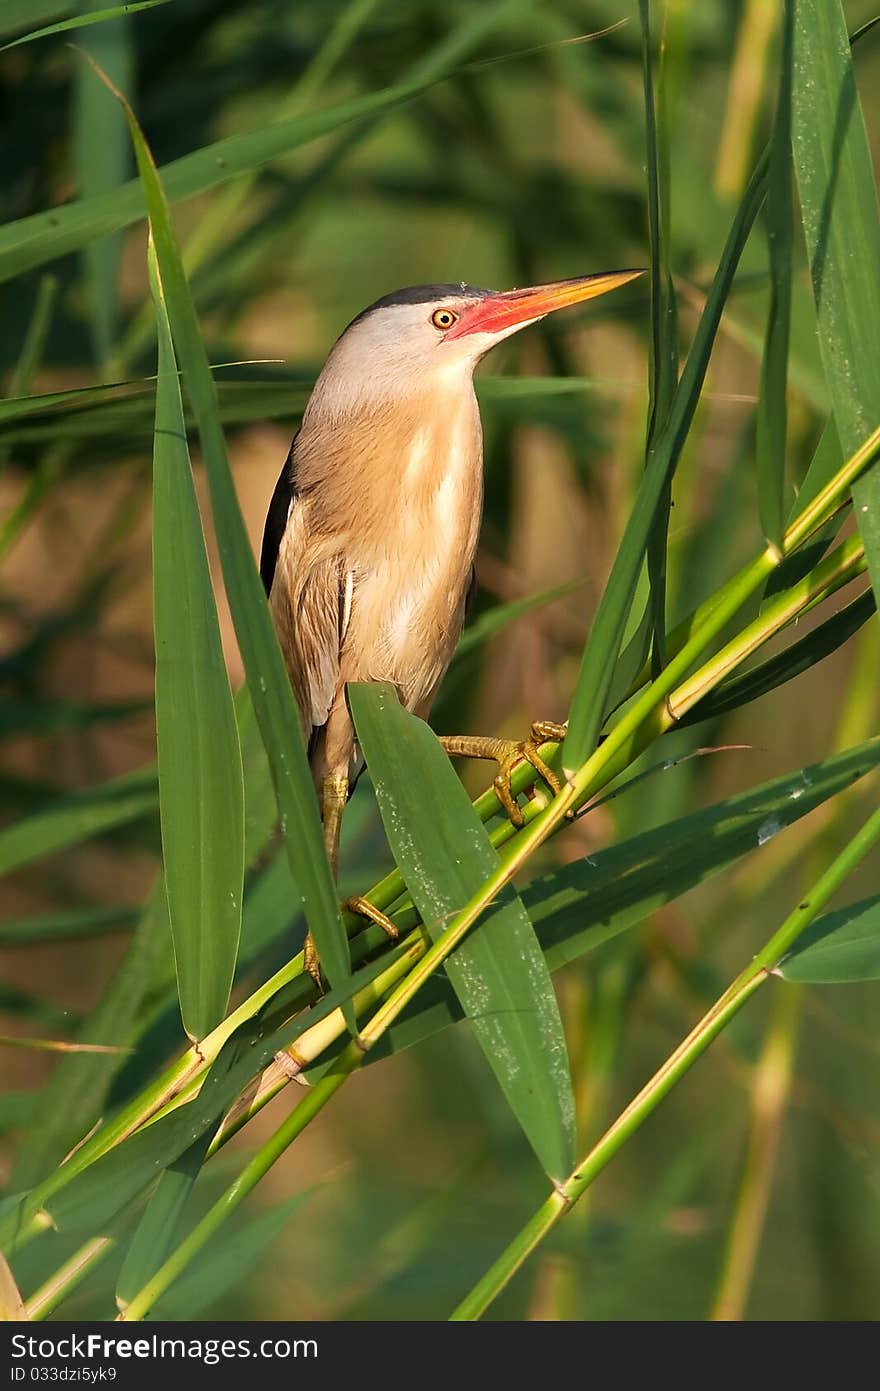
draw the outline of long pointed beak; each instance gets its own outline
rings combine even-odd
[[[643,269],[628,269],[620,271],[601,273],[487,296],[465,311],[458,322],[444,336],[448,340],[476,333],[493,335],[510,332],[560,309],[597,297],[618,288],[644,273]]]

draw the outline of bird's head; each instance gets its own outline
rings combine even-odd
[[[346,412],[372,400],[392,401],[445,382],[468,381],[477,363],[498,343],[555,311],[603,295],[644,273],[640,270],[621,270],[502,292],[451,284],[426,285],[401,290],[382,297],[355,318],[339,338],[320,377],[316,394]]]

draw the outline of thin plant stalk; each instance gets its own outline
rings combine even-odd
[[[566,1180],[559,1184],[450,1317],[455,1321],[478,1320],[529,1256],[585,1192],[627,1140],[639,1130],[658,1105],[774,971],[782,959],[863,858],[880,840],[880,809],[876,810],[849,844],[818,879],[812,890],[797,906],[763,948],[743,970]]]
[[[711,1321],[738,1321],[744,1316],[772,1187],[783,1120],[790,1096],[794,1067],[801,992],[795,987],[778,992],[750,1090],[750,1128],[743,1170],[733,1216],[726,1241],[718,1290],[710,1316]]]
[[[720,138],[715,173],[715,189],[721,197],[733,199],[739,196],[745,184],[754,139],[764,99],[766,70],[773,37],[778,24],[778,6],[775,0],[747,0],[740,24],[730,79],[724,121]]]
[[[33,1321],[40,1321],[48,1317],[86,1278],[112,1251],[116,1243],[116,1238],[106,1235],[88,1240],[37,1289],[27,1300],[25,1306],[28,1318]]]
[[[770,1198],[782,1123],[790,1098],[803,992],[793,985],[777,997],[751,1083],[749,1131],[744,1161],[710,1318],[714,1321],[737,1321],[744,1317]],[[875,669],[873,635],[869,633],[857,654],[834,740],[834,749],[839,752],[871,734],[874,720],[874,683]],[[839,839],[851,799],[846,795],[829,808],[828,822],[813,841],[810,859],[820,856]],[[775,864],[773,878],[778,881],[790,866],[791,851],[781,864]],[[759,901],[768,886],[760,882],[752,889],[751,902]]]

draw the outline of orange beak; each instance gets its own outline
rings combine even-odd
[[[444,336],[448,340],[476,333],[496,334],[511,330],[544,317],[551,312],[583,302],[611,291],[644,274],[643,269],[630,269],[569,279],[538,286],[489,295],[464,310],[458,322]]]

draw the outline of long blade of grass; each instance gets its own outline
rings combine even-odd
[[[791,133],[792,71],[794,0],[784,0],[783,14],[781,68],[775,119],[770,148],[769,182],[766,215],[771,294],[762,365],[757,421],[756,456],[760,518],[765,537],[774,546],[779,547],[783,530],[787,412],[786,398],[791,308],[792,260],[792,223],[793,219]]]
[[[154,383],[148,379],[99,387],[83,388],[0,401],[0,449],[16,445],[41,447],[49,443],[65,443],[78,466],[89,467],[99,461],[101,448],[115,461],[120,435],[133,447],[150,443],[154,410]],[[223,423],[233,425],[298,418],[305,407],[311,387],[310,381],[281,374],[275,379],[238,381],[216,377],[218,404]],[[496,379],[482,378],[476,391],[483,407],[494,413],[504,411],[513,397],[531,412],[547,395],[573,395],[602,389],[602,382],[595,379],[516,379],[517,393],[495,392]],[[185,402],[188,431],[194,426],[192,408]],[[546,381],[560,390],[545,391]]]
[[[91,837],[153,814],[157,808],[157,786],[155,769],[149,768],[63,798],[40,812],[0,831],[0,875],[6,874],[46,855],[56,853]]]
[[[96,9],[38,29],[24,35],[0,47],[0,53],[29,42],[60,33],[109,21],[114,21],[136,12],[153,8],[159,5],[169,3],[169,0],[131,0],[131,2],[108,8]],[[45,7],[49,12],[66,8],[64,4],[55,4]],[[0,23],[0,32],[8,31],[8,21],[5,17]]]
[[[118,1053],[126,1051],[110,1045],[31,1037],[32,1036],[14,1036],[0,1035],[0,1047],[6,1047],[71,1054],[91,1053],[100,1054]]]
[[[740,256],[766,193],[769,167],[769,150],[759,160],[733,222],[671,407],[668,421],[645,472],[586,645],[571,708],[562,759],[566,773],[572,773],[595,748],[607,704],[627,617],[665,484],[673,472],[688,433],[705,376],[715,336]],[[820,0],[798,0],[795,17],[793,142],[798,163],[798,16],[801,4],[810,4],[811,14]],[[846,63],[850,107],[856,99],[852,73],[846,30],[836,36],[838,61]],[[869,508],[863,524],[880,530],[880,508]],[[871,421],[853,424],[853,438],[863,440],[871,431]],[[860,195],[876,216],[876,192],[869,197],[863,178]],[[869,475],[858,484],[859,491],[876,486]],[[869,325],[879,321],[873,310],[860,321]],[[873,253],[866,259],[874,268],[880,266],[880,256]],[[880,359],[870,346],[867,353],[875,367]],[[810,161],[809,138],[803,141],[804,158]],[[870,215],[867,220],[872,247],[874,240]],[[839,360],[843,372],[848,357],[841,353]],[[870,542],[876,553],[880,534]],[[809,96],[805,89],[805,107],[809,107]],[[875,387],[871,400],[880,399]],[[874,479],[880,478],[880,471],[874,469]],[[861,149],[865,132],[861,126]]]
[[[116,1302],[119,1309],[124,1310],[129,1300],[161,1265],[174,1243],[188,1199],[204,1162],[213,1132],[209,1129],[163,1172],[131,1239],[116,1283]]]
[[[744,246],[765,195],[768,163],[766,155],[758,164],[733,223],[680,380],[671,404],[669,417],[648,462],[585,648],[572,705],[561,759],[568,774],[583,764],[597,743],[630,606],[664,490],[681,453],[697,405],[722,311]]]
[[[5,35],[27,29],[29,25],[43,21],[52,20],[73,8],[71,0],[16,0],[5,0],[0,16],[0,35]]]
[[[638,0],[642,34],[643,74],[646,125],[649,235],[651,255],[651,349],[649,359],[649,400],[646,442],[646,467],[650,462],[653,447],[666,425],[678,378],[677,305],[670,268],[669,179],[669,148],[662,97],[659,115],[655,104],[654,69],[649,0]],[[667,542],[671,502],[671,475],[666,481],[653,525],[647,551],[652,632],[652,667],[655,672],[664,666],[665,656]],[[661,87],[663,79],[661,43]]]
[[[163,860],[182,1018],[186,1032],[194,1040],[204,1037],[225,1013],[234,973],[240,932],[244,869],[244,795],[241,750],[186,438],[180,388],[161,276],[150,244],[150,276],[158,329],[159,357],[153,473],[153,579],[156,656],[156,719]]]
[[[793,111],[792,138],[803,225],[809,257],[823,365],[832,400],[835,425],[844,452],[877,425],[880,414],[880,354],[877,343],[877,326],[880,321],[880,215],[872,161],[854,74],[844,15],[839,0],[794,0]],[[874,592],[880,597],[880,469],[874,467],[852,487],[856,519],[863,538]]]
[[[216,392],[170,217],[170,209],[155,165],[134,113],[120,93],[126,114],[140,172],[174,342],[186,389],[194,411],[207,472],[224,582],[258,723],[269,760],[291,869],[326,975],[333,986],[340,987],[349,979],[348,944],[324,847],[299,716],[237,500],[217,406]],[[350,1026],[355,1027],[353,1014],[348,1006]]]
[[[29,391],[33,377],[42,359],[58,289],[58,278],[50,274],[42,274],[39,280],[32,313],[16,364],[9,382],[9,396],[13,398],[22,396]]]
[[[131,152],[124,117],[109,91],[96,81],[87,64],[80,62],[75,67],[73,86],[73,151],[75,180],[79,197],[85,200],[111,192],[121,185],[131,170]],[[122,235],[118,232],[89,240],[82,249],[90,311],[88,319],[94,355],[101,376],[109,375],[111,356],[117,336],[119,317],[119,276],[122,252]],[[102,24],[89,38],[89,52],[117,87],[129,90],[134,68],[130,21],[121,9],[111,22]],[[91,13],[78,16],[80,22],[94,17]],[[93,10],[94,0],[83,7]]]
[[[309,1192],[302,1192],[270,1205],[235,1228],[218,1233],[207,1246],[202,1260],[195,1267],[188,1270],[174,1286],[173,1293],[166,1298],[157,1300],[153,1316],[158,1319],[171,1318],[177,1321],[197,1318],[228,1291],[242,1284],[290,1219],[308,1198]]]
[[[0,946],[28,946],[76,939],[89,939],[106,934],[130,929],[141,915],[141,909],[122,906],[115,907],[94,907],[6,921],[0,924]]]
[[[574,1150],[574,1105],[564,1036],[555,995],[534,931],[517,893],[507,887],[476,930],[446,962],[447,973],[503,1093],[545,1170],[553,1177],[565,1171],[565,1157]],[[403,709],[392,686],[379,683],[349,685],[349,702],[391,848],[432,938],[439,937],[450,919],[498,866],[498,856],[449,760],[427,725]]]

